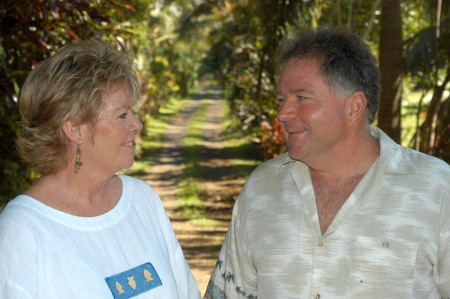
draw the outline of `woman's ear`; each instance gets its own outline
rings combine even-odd
[[[63,124],[63,129],[68,139],[76,143],[79,143],[83,136],[82,131],[82,126],[79,125],[76,120],[72,118],[73,119],[66,120]]]
[[[363,92],[359,91],[356,91],[348,98],[347,103],[347,109],[349,120],[349,124],[353,124],[359,120],[361,119],[365,119],[366,117],[366,113],[367,99]]]

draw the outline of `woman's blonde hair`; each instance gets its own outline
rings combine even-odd
[[[67,154],[70,142],[63,130],[63,124],[70,119],[75,120],[78,125],[87,124],[94,129],[104,102],[104,95],[121,87],[126,88],[129,99],[134,103],[140,95],[140,87],[136,74],[133,69],[132,58],[116,48],[110,43],[93,40],[87,40],[66,45],[54,55],[38,64],[31,72],[24,83],[19,101],[19,108],[22,129],[17,142],[21,157],[39,174],[51,174],[60,170],[67,162]]]

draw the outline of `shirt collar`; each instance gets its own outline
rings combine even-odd
[[[380,151],[379,162],[382,168],[384,173],[399,174],[410,174],[416,172],[416,168],[413,163],[409,157],[408,152],[410,150],[400,145],[395,142],[386,134],[380,129],[376,127],[371,127],[370,132],[373,137],[379,140],[380,146]]]
[[[393,141],[393,140],[380,129],[376,127],[370,127],[370,132],[373,137],[379,140],[380,146],[380,155],[378,160],[382,168],[384,173],[399,174],[408,174],[415,173],[416,169],[414,165],[407,154],[407,149]],[[282,160],[278,167],[278,173],[283,166],[294,162],[298,162],[302,163],[301,161],[297,161],[291,158],[287,152],[280,157]]]
[[[293,159],[289,156],[289,153],[286,153],[282,155],[278,158],[282,159],[282,160],[279,165],[277,171],[278,174],[282,168],[287,165],[295,162],[299,162],[302,163],[301,161],[297,161]]]

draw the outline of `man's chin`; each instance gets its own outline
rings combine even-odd
[[[300,158],[296,155],[290,152],[288,152],[288,154],[291,159],[300,161]]]
[[[297,161],[301,161],[303,162],[305,158],[305,154],[304,153],[300,153],[293,151],[289,151],[288,154],[290,158]]]

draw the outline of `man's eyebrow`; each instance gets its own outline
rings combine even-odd
[[[290,91],[288,92],[293,93],[299,93],[303,92],[308,93],[314,93],[310,90],[305,88],[293,88],[288,90]]]

